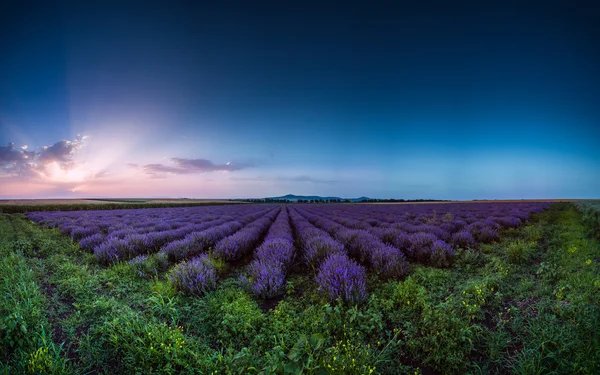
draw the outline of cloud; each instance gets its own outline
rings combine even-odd
[[[99,179],[104,178],[110,175],[110,172],[106,170],[104,170],[99,172],[95,174],[94,173],[94,178]]]
[[[29,152],[22,148],[15,148],[15,144],[11,142],[6,146],[0,146],[0,167],[3,175],[15,176],[17,175],[28,174],[36,155],[34,152]]]
[[[297,183],[324,184],[332,184],[339,183],[339,180],[327,180],[323,179],[315,178],[305,175],[299,175],[297,176],[278,176],[268,177],[264,176],[250,177],[232,177],[231,180],[236,181],[258,182],[281,183],[290,183],[288,182]]]
[[[75,141],[63,140],[54,144],[54,145],[48,147],[44,147],[42,152],[39,155],[39,162],[44,163],[58,162],[61,163],[70,163],[73,155],[75,154],[75,152],[81,148],[81,139],[76,139]]]
[[[145,173],[154,177],[164,177],[165,174],[176,174],[180,175],[197,173],[220,172],[229,172],[241,170],[253,166],[248,163],[239,163],[229,162],[222,164],[216,164],[209,160],[203,159],[171,158],[172,165],[167,165],[158,163],[152,164],[147,164],[142,167]],[[129,165],[135,168],[138,166]]]
[[[311,176],[309,176],[303,175],[289,178],[281,179],[283,181],[301,182],[305,182],[319,184],[325,184],[336,183],[340,181],[332,180],[326,180],[315,178],[309,177]]]
[[[143,167],[143,170],[148,174],[152,175],[157,174],[161,174],[165,173],[167,174],[171,173],[176,174],[184,174],[191,173],[184,169],[176,168],[178,167],[167,166],[163,164],[148,164]]]
[[[74,141],[62,140],[50,146],[45,146],[39,151],[27,151],[28,146],[15,147],[15,143],[9,142],[7,146],[0,146],[0,176],[8,176],[28,178],[42,177],[47,174],[47,169],[51,164],[56,163],[60,169],[65,170],[73,168],[77,163],[72,158],[82,146],[85,137],[78,135]]]

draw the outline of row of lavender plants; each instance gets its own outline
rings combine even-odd
[[[82,211],[60,212],[34,212],[27,215],[32,219],[51,227],[56,227],[63,233],[80,242],[82,246],[92,248],[109,235],[122,238],[130,234],[138,234],[169,231],[204,223],[212,220],[227,219],[234,220],[233,211],[220,208],[209,212],[205,207],[197,207],[193,208],[155,209],[122,210],[112,211]]]
[[[192,254],[196,256],[175,266],[170,275],[171,283],[178,289],[191,294],[202,294],[217,287],[218,275],[216,263],[221,262],[232,262],[250,253],[269,229],[280,211],[279,207],[259,215],[261,216],[251,221],[243,220],[247,225],[243,225],[236,221],[239,226],[227,228],[229,235],[224,236],[225,231],[219,227],[210,229],[204,232],[194,233],[182,240],[170,244],[160,252],[166,253],[170,259],[180,260],[188,257]],[[209,256],[206,252],[214,243],[214,249]],[[216,243],[216,237],[222,238]],[[256,214],[248,217],[253,219]]]
[[[402,251],[390,245],[383,242],[378,238],[365,230],[357,229],[350,229],[339,224],[322,216],[313,214],[306,210],[301,209],[297,209],[297,212],[304,217],[312,224],[325,231],[340,243],[344,245],[346,249],[353,258],[358,259],[360,263],[367,264],[371,266],[375,272],[379,273],[383,278],[400,278],[408,272],[408,264]]]
[[[101,263],[107,263],[121,259],[129,259],[136,256],[156,249],[156,245],[168,242],[159,251],[166,253],[169,261],[176,262],[199,255],[218,244],[221,240],[239,231],[247,225],[259,221],[264,221],[264,216],[272,215],[274,208],[249,213],[234,220],[223,222],[221,220],[211,221],[205,224],[198,224],[198,227],[189,228],[184,238],[177,240],[164,241],[164,236],[169,236],[169,231],[165,232],[163,237],[159,234],[163,232],[149,234],[135,235],[122,239],[110,237],[104,242],[94,248],[94,254]],[[158,241],[152,242],[158,236]],[[181,230],[174,232],[180,234]]]
[[[527,220],[530,214],[544,210],[551,203],[538,202],[534,203],[456,203],[450,204],[378,205],[340,205],[329,207],[310,206],[311,209],[328,215],[333,214],[343,218],[355,218],[361,222],[359,229],[365,229],[366,224],[373,227],[387,227],[393,224],[403,224],[409,232],[412,226],[417,226],[425,224],[437,224],[457,222],[458,226],[465,226],[477,222],[482,222],[489,219],[494,221],[502,227],[506,228],[519,226],[522,222]]]
[[[297,243],[302,250],[304,262],[316,272],[315,280],[320,291],[328,295],[330,299],[335,300],[339,298],[348,302],[357,302],[364,301],[367,295],[366,286],[366,268],[350,258],[345,247],[330,236],[327,232],[316,227],[294,209],[290,209],[290,217],[296,236]]]
[[[242,276],[242,281],[244,285],[256,295],[261,298],[271,298],[283,293],[285,286],[285,281],[287,273],[294,259],[295,254],[294,239],[288,213],[288,209],[285,206],[280,212],[261,245],[256,249],[254,259],[250,264],[248,268],[248,276]]]
[[[333,215],[325,217],[318,213],[307,210],[300,210],[308,219],[316,225],[326,230],[347,246],[353,256],[365,262],[372,264],[374,269],[385,277],[397,278],[403,276],[408,270],[408,266],[405,260],[405,255],[412,261],[426,263],[440,267],[449,266],[455,253],[454,249],[448,244],[449,235],[443,235],[444,231],[438,227],[430,225],[420,231],[409,234],[398,228],[390,227],[385,228],[375,227],[358,220],[341,217]],[[469,245],[472,241],[471,237],[467,234],[467,241],[463,241],[460,245]],[[454,240],[463,239],[464,233],[457,232]]]
[[[68,236],[83,225],[86,230],[91,228],[95,232],[79,240],[81,247],[91,249],[100,263],[108,263],[123,259],[129,259],[141,254],[156,252],[161,249],[167,253],[172,261],[177,261],[200,253],[223,238],[232,234],[247,224],[274,210],[274,206],[244,206],[191,207],[167,209],[151,209],[104,211],[36,212],[28,215],[30,219],[58,228]]]
[[[474,247],[478,243],[488,243],[499,239],[499,230],[518,227],[527,221],[531,213],[537,213],[547,208],[551,203],[497,203],[492,205],[483,203],[430,205],[364,205],[320,207],[306,206],[298,208],[304,211],[321,218],[321,225],[332,227],[336,224],[324,223],[323,217],[346,228],[366,231],[377,237],[382,241],[397,248],[407,255],[410,260],[441,266],[449,265],[456,248]]]

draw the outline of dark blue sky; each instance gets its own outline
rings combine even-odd
[[[379,2],[349,5],[272,2],[127,2],[18,2],[8,6],[0,19],[0,144],[15,143],[0,149],[3,185],[0,196],[70,196],[139,195],[211,197],[265,196],[290,193],[353,196],[462,199],[493,198],[600,197],[600,10],[593,2],[544,2],[544,6],[507,2]],[[42,146],[53,146],[63,153],[50,159]]]

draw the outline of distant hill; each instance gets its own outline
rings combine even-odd
[[[348,200],[352,202],[358,202],[371,199],[367,197],[351,198],[330,197],[314,196],[305,196],[289,194],[288,195],[276,197],[272,197],[264,198],[266,200],[286,200],[296,202],[299,200],[318,201],[328,200],[326,201],[337,200],[343,201]]]
[[[230,201],[238,201],[258,203],[281,202],[301,203],[328,202],[340,203],[344,202],[345,203],[349,202],[353,203],[360,202],[379,202],[383,203],[387,202],[391,203],[398,202],[408,202],[406,203],[414,202],[418,203],[433,202],[447,202],[447,200],[425,199],[400,199],[390,198],[386,199],[374,198],[376,199],[363,196],[356,198],[345,198],[329,196],[325,197],[319,196],[307,196],[288,194],[287,195],[274,197],[256,198],[233,199]]]

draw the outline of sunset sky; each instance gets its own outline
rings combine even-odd
[[[215,198],[260,197],[293,194],[351,197],[464,199],[545,198],[600,198],[600,11],[589,2],[547,2],[545,7],[486,2],[381,2],[339,6],[309,2],[216,2],[204,6],[202,2],[16,1],[0,10],[0,198],[99,197],[170,197]]]

